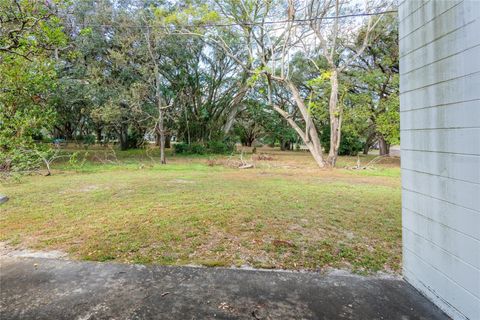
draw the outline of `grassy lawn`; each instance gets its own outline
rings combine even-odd
[[[376,165],[374,170],[317,170],[308,153],[268,151],[271,159],[255,161],[256,168],[242,170],[228,167],[226,157],[170,157],[167,166],[157,165],[141,151],[118,153],[119,162],[110,164],[98,163],[90,152],[88,161],[74,169],[65,164],[56,166],[56,171],[51,177],[31,176],[0,185],[0,192],[9,195],[10,201],[0,207],[0,240],[14,247],[46,250],[55,249],[65,251],[73,258],[100,261],[114,260],[120,262],[178,265],[191,264],[210,266],[239,266],[246,265],[261,268],[304,269],[318,269],[330,266],[369,272],[378,270],[399,271],[401,262],[401,222],[400,173],[398,160]],[[340,168],[355,164],[357,158],[342,158],[339,163]],[[371,158],[362,158],[363,164]]]

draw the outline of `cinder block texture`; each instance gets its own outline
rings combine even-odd
[[[399,5],[400,35],[400,79],[402,182],[403,258],[404,277],[454,319],[480,319],[480,0],[405,0]]]

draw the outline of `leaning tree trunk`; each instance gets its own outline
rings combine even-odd
[[[227,116],[226,122],[223,129],[225,135],[229,133],[233,126],[235,120],[237,116],[242,110],[241,102],[247,93],[249,89],[248,78],[249,80],[250,74],[247,72],[243,72],[242,78],[239,84],[241,88],[232,100],[230,104],[230,111]],[[247,70],[251,68],[251,63],[247,63]]]
[[[235,96],[230,104],[231,108],[230,112],[228,113],[226,122],[223,129],[224,133],[224,134],[228,134],[231,130],[233,126],[235,120],[238,114],[242,111],[242,107],[240,103],[243,99],[247,92],[249,87],[248,84],[243,84],[236,96]]]
[[[331,81],[331,93],[329,103],[330,127],[330,148],[328,157],[327,161],[331,166],[335,166],[338,155],[340,145],[341,137],[342,111],[338,103],[338,74],[335,69],[332,73],[330,81]]]
[[[290,91],[303,118],[305,122],[305,130],[302,130],[298,125],[292,118],[291,115],[278,106],[274,104],[274,109],[284,117],[292,128],[296,131],[301,138],[305,145],[306,145],[315,161],[320,168],[324,168],[326,164],[323,158],[321,144],[318,133],[312,120],[308,110],[302,98],[301,97],[297,87],[290,81],[286,81],[287,86]]]
[[[363,149],[363,153],[364,155],[368,155],[368,153],[371,147],[375,137],[375,133],[372,133],[368,136]]]

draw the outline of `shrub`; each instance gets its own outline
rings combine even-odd
[[[95,144],[96,140],[96,137],[93,135],[87,135],[83,137],[83,144],[91,145]]]
[[[176,143],[174,146],[174,152],[177,154],[204,154],[206,153],[206,149],[202,144],[196,143],[189,144],[185,143]]]
[[[194,143],[190,144],[184,143],[176,143],[174,146],[174,152],[177,154],[200,154],[200,155],[209,153],[216,154],[223,154],[231,152],[234,150],[234,143],[227,141],[217,141],[213,140],[215,141],[211,141],[204,145],[200,143]]]
[[[339,155],[345,155],[356,156],[362,149],[363,151],[364,142],[362,142],[359,136],[354,133],[347,131],[342,131],[341,139],[339,149]],[[321,143],[325,150],[325,152],[329,152],[330,146],[330,129],[327,125],[322,132],[321,139]]]
[[[142,145],[144,141],[144,134],[143,132],[139,132],[135,130],[131,130],[133,131],[129,131],[127,135],[127,148],[129,149],[133,149],[140,148]]]
[[[209,153],[219,154],[223,154],[230,153],[234,150],[235,144],[231,141],[227,140],[225,141],[211,141],[207,143],[207,148]]]
[[[363,148],[364,143],[361,141],[359,137],[353,134],[345,133],[342,132],[341,142],[340,144],[339,151],[339,155],[345,155],[356,156]]]
[[[173,145],[174,153],[178,154],[182,154],[187,153],[188,144],[184,143],[176,143]]]
[[[190,148],[189,153],[194,154],[205,154],[207,150],[206,150],[205,146],[199,143],[193,143],[189,146]]]

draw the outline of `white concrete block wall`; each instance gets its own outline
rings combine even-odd
[[[480,319],[480,0],[404,0],[399,4],[400,36],[400,80],[402,173],[403,261],[404,277],[454,319]]]

